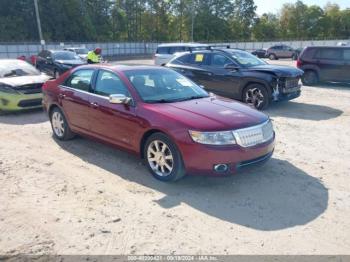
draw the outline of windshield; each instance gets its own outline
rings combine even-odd
[[[147,69],[145,70],[131,70],[125,71],[125,74],[138,92],[144,102],[151,103],[162,103],[182,101],[201,98],[209,96],[207,92],[185,77],[176,72],[165,69]]]
[[[77,55],[72,52],[68,51],[61,51],[53,53],[53,58],[56,60],[80,60],[80,59]]]
[[[31,65],[26,62],[18,60],[13,61],[3,60],[5,61],[0,61],[0,78],[11,77],[21,76],[36,75],[40,75],[41,73],[35,68]]]
[[[83,54],[87,54],[89,51],[85,48],[81,48],[79,49],[75,49],[76,54],[83,55]]]
[[[232,58],[240,65],[243,67],[250,67],[255,66],[268,64],[266,62],[247,52],[243,51],[232,51],[231,54]]]

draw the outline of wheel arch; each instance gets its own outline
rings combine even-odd
[[[152,128],[152,129],[147,130],[143,135],[140,141],[139,146],[139,153],[141,158],[144,159],[144,150],[145,144],[148,138],[152,135],[156,133],[162,133],[166,135],[171,138],[167,133],[160,129],[156,128]]]
[[[248,80],[242,85],[241,92],[241,96],[240,98],[242,102],[244,99],[244,93],[245,89],[251,85],[258,84],[258,85],[262,85],[267,91],[269,95],[269,98],[273,97],[272,96],[272,89],[270,85],[264,81],[252,80]]]

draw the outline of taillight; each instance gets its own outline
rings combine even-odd
[[[300,58],[299,57],[296,63],[296,65],[299,69],[302,65],[302,62]]]

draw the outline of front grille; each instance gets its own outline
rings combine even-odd
[[[15,90],[23,94],[34,94],[41,93],[42,91],[42,83],[39,83],[35,84],[29,84],[16,87],[12,88]]]
[[[42,104],[42,99],[31,99],[29,100],[23,100],[18,103],[18,106],[21,107],[25,108],[30,107],[34,107],[43,105]]]
[[[270,120],[260,125],[259,125],[247,128],[237,130],[233,131],[236,140],[239,145],[243,147],[249,147],[261,144],[268,141],[273,138],[274,134],[273,127],[271,122]]]

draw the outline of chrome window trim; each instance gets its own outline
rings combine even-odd
[[[63,85],[59,85],[60,88],[62,88],[70,90],[79,92],[91,95],[102,98],[109,101],[109,96],[105,96],[99,95],[94,93],[81,90],[70,87]],[[131,97],[130,97],[133,104],[134,99]]]

